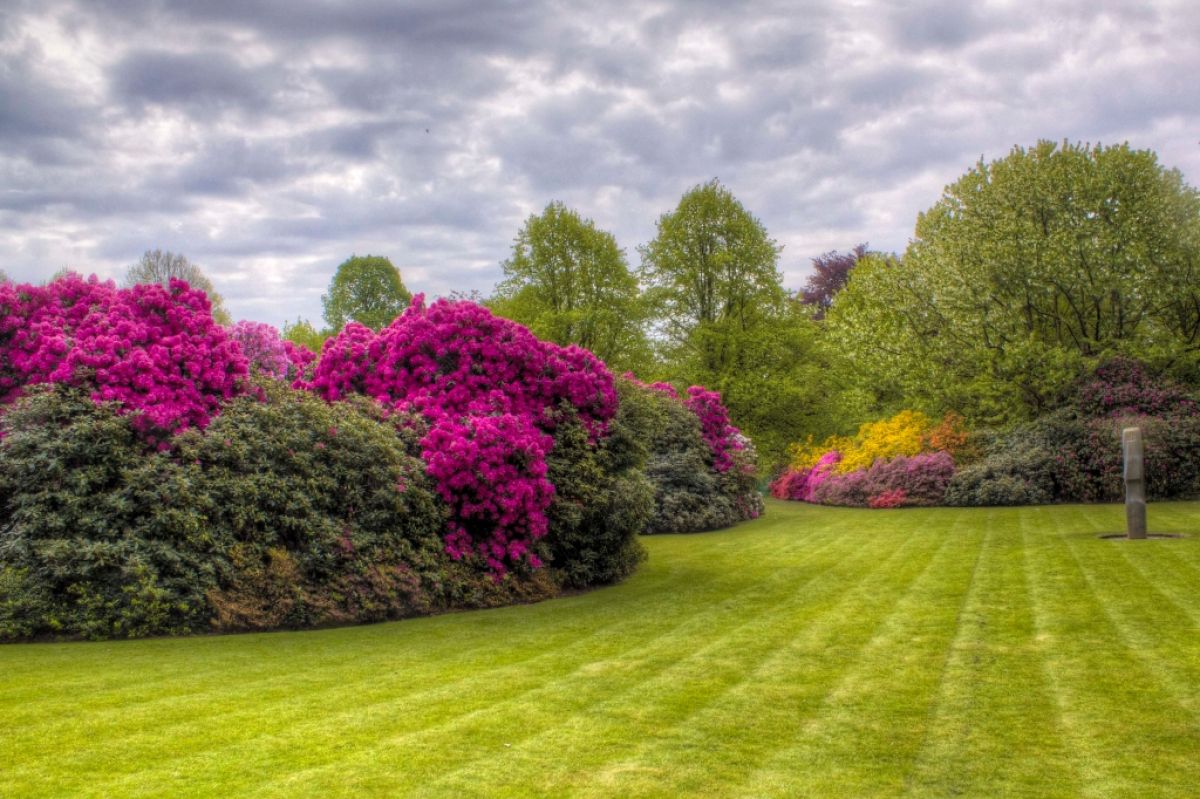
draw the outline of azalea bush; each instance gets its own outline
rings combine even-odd
[[[955,471],[955,452],[965,459],[975,446],[961,416],[948,414],[936,424],[919,411],[903,411],[887,419],[863,424],[854,437],[832,437],[819,444],[809,440],[792,448],[792,464],[770,484],[770,492],[777,498],[826,504],[877,508],[940,504],[948,484]]]
[[[112,403],[120,412],[132,414],[134,427],[152,444],[165,445],[165,439],[189,428],[204,428],[224,403],[243,392],[249,365],[238,344],[212,319],[210,302],[204,292],[189,288],[185,282],[173,279],[167,289],[157,284],[118,289],[113,283],[71,274],[43,286],[0,284],[0,405],[14,401],[31,385],[54,383],[83,388],[95,402]]]

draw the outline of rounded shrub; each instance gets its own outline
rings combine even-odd
[[[47,635],[100,638],[169,634],[204,629],[210,614],[205,592],[217,585],[224,571],[223,546],[216,541],[202,511],[196,469],[174,463],[166,455],[148,451],[129,418],[112,403],[94,403],[85,391],[63,386],[34,388],[0,417],[0,600],[0,639]]]

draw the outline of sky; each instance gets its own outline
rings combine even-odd
[[[625,3],[273,0],[4,0],[0,13],[0,268],[17,281],[41,282],[63,267],[116,280],[149,248],[183,253],[209,276],[235,319],[321,321],[321,296],[338,264],[353,254],[387,255],[414,293],[491,292],[523,220],[558,199],[614,234],[634,267],[659,218],[699,183],[718,178],[780,243],[785,286],[802,287],[814,256],[868,242],[872,249],[903,252],[919,214],[971,166],[1043,140],[1130,145],[1151,150],[1195,187],[1200,181],[1200,10],[1193,1],[893,2],[665,2]]]

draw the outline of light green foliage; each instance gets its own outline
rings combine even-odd
[[[0,269],[0,283],[9,282],[9,278],[6,272],[2,269]]]
[[[1042,142],[1032,149],[1015,148],[1006,158],[987,164],[982,162],[946,189],[941,201],[919,217],[914,238],[901,262],[872,257],[860,263],[829,314],[831,332],[859,366],[863,379],[897,391],[928,411],[958,408],[977,420],[1004,422],[1034,416],[1061,403],[1068,385],[1087,367],[1114,353],[1132,354],[1191,378],[1196,375],[1200,322],[1200,197],[1176,171],[1163,169],[1151,151]]]
[[[787,443],[829,426],[830,395],[821,379],[829,360],[821,350],[816,324],[800,304],[789,299],[777,268],[779,248],[762,225],[725,187],[715,180],[687,191],[675,210],[659,218],[657,237],[641,249],[641,274],[653,315],[663,366],[657,376],[682,385],[698,384],[720,391],[735,423],[755,441],[765,466],[783,460]]]
[[[644,314],[636,278],[631,274],[624,255],[611,233],[596,228],[595,224],[559,202],[551,202],[541,215],[530,215],[516,237],[510,258],[502,264],[505,278],[498,286],[496,296],[490,303],[495,312],[529,327],[538,337],[563,345],[578,344],[594,353],[617,371],[639,368],[646,363],[650,352],[642,326]]]
[[[658,218],[656,238],[640,248],[642,259],[640,273],[670,361],[689,364],[690,369],[713,376],[729,369],[735,351],[727,345],[731,338],[769,321],[784,309],[787,300],[777,265],[780,249],[761,224],[719,181],[714,180],[686,192],[675,210]]]
[[[285,322],[281,332],[281,338],[300,344],[316,354],[320,354],[325,341],[331,334],[327,329],[319,331],[306,319],[298,318],[293,322]]]
[[[192,288],[203,290],[207,295],[211,304],[213,319],[219,324],[228,326],[232,324],[232,318],[224,306],[223,297],[215,291],[211,281],[198,266],[190,262],[184,255],[156,249],[146,251],[138,262],[128,268],[124,281],[125,286],[156,283],[167,287],[171,278],[175,278],[186,281]],[[73,270],[65,269],[61,273],[69,273]]]
[[[650,557],[633,577],[617,586],[540,604],[343,629],[128,642],[0,646],[0,723],[6,796],[346,796],[1145,797],[1189,797],[1200,782],[1200,728],[1194,723],[1200,656],[1194,621],[1200,614],[1200,540],[1102,541],[1097,533],[1121,530],[1124,513],[1119,505],[1005,509],[850,510],[771,501],[765,517],[724,533],[644,538]],[[1152,505],[1151,530],[1193,532],[1200,504]]]
[[[337,332],[349,321],[356,321],[374,330],[378,330],[387,325],[409,305],[412,295],[404,285],[398,270],[385,256],[354,256],[343,262],[338,268],[330,283],[328,293],[322,296],[324,319],[330,331]]]

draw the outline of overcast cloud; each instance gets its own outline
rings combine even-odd
[[[919,213],[980,157],[991,160],[1040,139],[1119,143],[1152,149],[1194,185],[1200,182],[1200,20],[1194,2],[846,2],[574,4],[555,2],[328,2],[324,0],[106,0],[6,2],[0,12],[0,266],[17,280],[40,281],[64,267],[116,278],[148,248],[181,251],[209,275],[235,317],[279,323],[300,316],[320,321],[320,296],[338,263],[353,253],[388,255],[413,291],[492,290],[518,227],[552,200],[561,200],[614,233],[634,265],[656,222],[690,187],[717,176],[786,248],[780,261],[790,288],[802,285],[814,255],[868,241],[873,248],[901,251]]]

